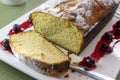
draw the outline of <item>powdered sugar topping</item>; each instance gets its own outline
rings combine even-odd
[[[48,3],[43,4],[40,8],[40,11],[51,14],[57,17],[59,17],[63,19],[66,19],[70,21],[80,29],[85,30],[85,31],[89,29],[90,27],[89,23],[88,25],[85,19],[85,15],[88,14],[86,15],[91,16],[92,12],[92,10],[88,8],[91,6],[87,6],[91,4],[90,1],[91,0],[53,0],[55,1],[51,0],[47,0],[50,2]],[[114,2],[114,0],[109,0],[111,2],[108,2],[108,0],[99,0],[98,1],[106,6],[109,6],[113,4]]]

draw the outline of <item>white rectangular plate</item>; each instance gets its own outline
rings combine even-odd
[[[73,72],[70,70],[64,75],[58,78],[45,75],[42,74],[35,71],[19,61],[17,58],[5,51],[1,49],[0,50],[0,59],[5,62],[21,71],[31,76],[36,79],[41,80],[75,80],[73,79],[78,80],[93,80],[93,79],[83,74],[77,72]],[[93,71],[90,71],[90,73],[93,72],[97,72],[95,73],[101,74],[110,78],[114,80],[116,77],[119,71],[120,67],[120,52],[119,47],[120,49],[120,43],[118,43],[116,47],[114,49],[113,53],[112,53],[109,55],[103,56],[105,57],[101,59],[97,66],[97,69]],[[80,55],[76,57],[75,54],[73,57],[72,55],[74,61],[75,60],[82,60],[83,57],[90,55],[93,51],[97,43],[104,32],[111,30],[113,24],[117,21],[118,21],[118,19],[114,17],[113,17],[106,26],[96,37],[86,48],[81,54],[82,55]],[[11,28],[12,28],[13,24],[20,24],[27,20],[30,13],[40,8],[42,6],[38,6],[38,7],[24,15],[16,20],[12,22],[6,26],[4,28],[0,29],[0,41],[5,40],[3,39],[8,38],[7,34]],[[66,78],[64,77],[67,74],[70,76]],[[101,77],[103,77],[102,75]]]

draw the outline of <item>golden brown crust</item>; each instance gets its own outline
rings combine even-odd
[[[111,5],[113,6],[103,14],[103,17],[102,15],[98,23],[94,25],[94,28],[87,33],[89,34],[86,34],[86,36],[84,38],[85,43],[82,49],[83,50],[95,37],[105,26],[112,18],[113,17],[115,13],[117,8],[118,8],[119,4],[116,3],[115,5]]]
[[[101,9],[103,8],[99,7],[101,6],[97,4],[94,0],[90,0],[90,4],[88,5],[88,9],[85,15],[86,22],[91,26],[95,24],[96,20],[97,22],[99,18],[100,20],[100,18],[104,13],[105,11]]]
[[[97,3],[101,8],[101,9],[106,10],[110,9],[112,7],[116,4],[114,0],[95,0]]]
[[[49,64],[35,60],[36,59],[32,59],[28,57],[24,56],[20,54],[15,54],[20,57],[16,57],[19,58],[20,62],[21,61],[36,71],[47,75],[56,76],[64,74],[69,68],[70,63],[69,59],[68,61],[66,61],[59,63],[53,64]]]

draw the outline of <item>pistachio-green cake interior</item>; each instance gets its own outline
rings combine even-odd
[[[63,53],[51,43],[49,42],[42,36],[38,33],[34,31],[27,31],[29,32],[25,32],[13,35],[10,37],[10,42],[12,46],[15,50],[17,52],[20,54],[30,58],[33,59],[44,62],[45,63],[51,64],[55,63],[59,63],[67,61],[69,61],[69,57]]]
[[[34,25],[36,31],[40,33],[44,36],[49,40],[57,44],[66,49],[68,49],[68,50],[77,54],[80,52],[81,45],[83,44],[83,39],[82,32],[79,31],[76,26],[75,26],[70,22],[66,20],[61,19],[57,17],[52,16],[52,15],[40,12],[34,12],[35,13],[32,13],[33,26]]]

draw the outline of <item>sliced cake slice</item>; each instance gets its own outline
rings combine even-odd
[[[81,47],[83,43],[83,32],[78,30],[77,27],[70,22],[66,20],[58,18],[59,17],[55,17],[49,14],[41,12],[35,12],[31,14],[32,16],[34,28],[35,30],[44,36],[49,40],[66,49],[77,54],[80,52]]]
[[[70,62],[70,58],[62,52],[57,48],[50,42],[48,41],[42,36],[38,33],[34,31],[26,31],[28,32],[24,32],[12,35],[11,37],[10,35],[10,44],[12,48],[12,50],[17,58],[21,59],[20,60],[28,65],[37,71],[45,74],[52,75],[57,75],[55,74],[66,72],[68,70]]]

